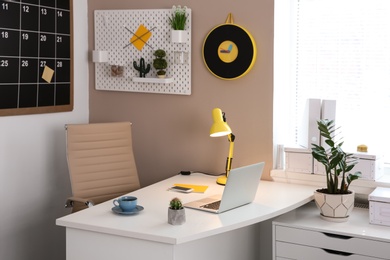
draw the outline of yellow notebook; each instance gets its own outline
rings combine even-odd
[[[198,193],[203,193],[207,190],[208,186],[202,185],[183,184],[174,184],[174,186],[178,186],[188,188],[192,188],[193,190],[193,192]]]

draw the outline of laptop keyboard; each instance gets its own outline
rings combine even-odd
[[[203,205],[202,208],[204,208],[218,210],[220,206],[221,201],[217,201],[207,204]]]

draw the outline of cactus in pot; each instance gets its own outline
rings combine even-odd
[[[186,222],[185,210],[180,199],[176,197],[170,201],[168,211],[168,223],[172,225],[180,225]]]

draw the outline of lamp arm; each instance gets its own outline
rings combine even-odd
[[[235,135],[232,133],[231,132],[228,136],[229,143],[230,142],[234,142],[235,140]]]
[[[228,139],[230,143],[229,148],[229,152],[226,163],[226,176],[227,178],[229,174],[231,169],[232,161],[233,157],[234,145],[235,135],[232,133],[228,135]]]

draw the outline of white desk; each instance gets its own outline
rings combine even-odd
[[[274,235],[273,248],[274,259],[284,259],[315,260],[341,259],[356,260],[360,259],[369,260],[390,259],[390,227],[386,226],[374,225],[369,223],[369,210],[355,207],[347,222],[339,223],[325,221],[319,217],[319,211],[313,202],[285,214],[277,218],[273,221],[273,231]]]
[[[127,216],[117,215],[110,210],[113,206],[112,201],[106,202],[85,210],[57,219],[56,224],[66,227],[66,246],[67,260],[105,259],[184,259],[188,260],[203,259],[230,259],[251,260],[259,258],[260,232],[257,223],[264,221],[292,210],[311,201],[314,188],[310,186],[261,181],[256,197],[253,203],[241,207],[221,214],[214,214],[186,208],[186,223],[180,226],[173,226],[167,223],[167,210],[170,199],[177,196],[182,199],[183,203],[222,192],[223,187],[214,183],[217,178],[200,174],[192,174],[188,176],[178,175],[129,194],[138,197],[138,203],[145,208],[139,215]],[[210,186],[205,193],[198,193],[184,194],[166,190],[175,183],[183,183],[205,185]],[[223,249],[215,251],[215,247]]]

